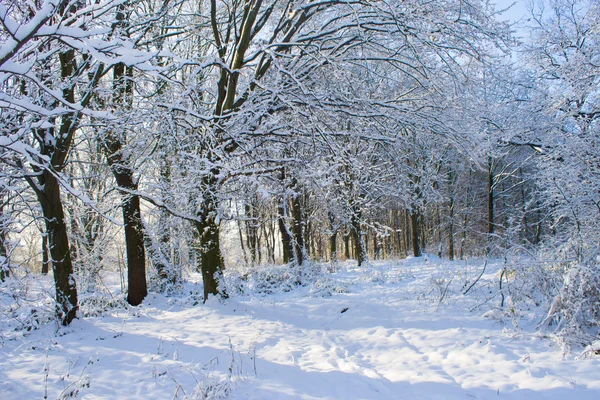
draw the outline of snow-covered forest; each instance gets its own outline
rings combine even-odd
[[[0,398],[149,398],[209,399],[496,398],[596,398],[600,397],[600,136],[600,3],[596,0],[536,0],[515,4],[482,0],[0,0]],[[516,18],[506,17],[515,7],[524,12]]]

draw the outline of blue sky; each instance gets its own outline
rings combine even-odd
[[[510,6],[514,3],[514,5],[502,15],[503,18],[515,22],[524,17],[528,15],[527,9],[525,1],[529,0],[493,0],[496,5],[496,9],[501,9],[506,8]]]

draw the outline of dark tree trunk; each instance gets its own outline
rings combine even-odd
[[[351,258],[350,251],[350,233],[346,234],[343,238],[344,240],[344,258],[347,260]]]
[[[122,193],[122,198],[121,202],[124,227],[127,261],[128,275],[128,295],[127,299],[128,303],[134,306],[140,305],[147,294],[147,288],[145,258],[144,237],[144,230],[141,220],[140,201],[139,196],[132,194],[128,194],[129,191],[137,192],[137,186],[129,169],[120,167],[118,163],[111,161],[112,157],[109,156],[109,162],[114,176],[120,189],[126,189]]]
[[[422,254],[420,243],[420,238],[421,234],[420,231],[420,214],[414,211],[410,213],[411,227],[412,239],[413,255],[416,257],[420,257]]]
[[[127,299],[128,303],[134,306],[139,305],[147,295],[147,287],[145,261],[144,232],[141,220],[140,201],[139,197],[135,195],[129,195],[124,193],[122,199],[122,209],[126,247],[128,274],[128,294]],[[124,172],[117,172],[113,171],[119,187],[137,191],[137,185],[134,181],[130,173]]]
[[[141,220],[140,200],[138,195],[134,194],[138,188],[137,183],[134,178],[134,171],[129,167],[129,163],[122,151],[125,140],[124,133],[110,132],[104,139],[103,145],[108,162],[122,196],[122,209],[127,259],[128,277],[128,303],[134,306],[140,305],[147,294],[146,269],[145,263],[144,232]],[[133,95],[133,68],[124,66],[123,62],[114,66],[113,79],[114,100],[115,104],[122,105],[127,109],[132,107]]]
[[[360,222],[361,218],[361,214],[359,210],[355,209],[351,218],[351,230],[354,241],[354,246],[356,258],[358,266],[362,266],[367,259],[365,251],[365,247],[363,241],[361,224]]]
[[[285,222],[286,214],[285,196],[280,202],[278,209],[278,223],[281,237],[282,245],[282,255],[283,263],[286,264],[291,261],[292,247],[292,240],[289,232]]]
[[[40,204],[45,222],[46,230],[53,270],[56,296],[56,313],[62,324],[69,325],[76,316],[78,308],[78,297],[72,262],[64,210],[61,198],[60,184],[55,174],[59,173],[63,168],[72,143],[78,120],[76,113],[70,112],[61,116],[60,125],[57,135],[54,128],[48,128],[42,132],[38,131],[34,134],[40,146],[41,154],[50,158],[50,164],[46,169],[38,170],[36,178],[25,178],[34,191]],[[76,72],[76,63],[74,49],[59,53],[60,71],[64,85],[62,92],[63,98],[71,104],[75,104],[75,83],[70,81]],[[64,15],[65,9],[61,8],[60,13]]]
[[[204,287],[204,301],[205,303],[210,295],[220,295],[227,298],[227,294],[219,289],[218,285],[220,277],[224,268],[224,264],[220,248],[220,243],[218,217],[219,213],[218,202],[215,191],[217,187],[217,179],[218,171],[211,171],[211,173],[202,178],[202,183],[204,200],[202,205],[202,209],[198,215],[198,220],[195,224],[199,240],[200,250],[200,263],[199,268],[202,274]]]
[[[332,262],[336,262],[337,260],[337,231],[334,231],[330,237],[330,261]]]
[[[405,255],[409,255],[409,249],[411,245],[412,241],[411,242],[412,235],[411,237],[412,232],[410,216],[410,213],[406,209],[403,214],[404,214],[404,241]]]
[[[300,195],[298,194],[292,199],[291,206],[293,225],[293,248],[295,260],[298,266],[304,264],[304,256],[305,250],[304,245],[303,226],[302,211]]]
[[[467,188],[465,199],[466,199],[465,210],[463,218],[462,237],[460,243],[459,258],[464,260],[465,254],[465,248],[467,237],[467,230],[469,222],[468,218],[469,214],[468,210],[470,209],[471,203],[470,191],[471,187],[470,183],[472,174],[469,169]]]
[[[41,205],[43,215],[45,219],[46,230],[48,237],[49,247],[52,263],[55,286],[57,314],[64,326],[69,325],[76,316],[78,308],[78,298],[75,280],[73,274],[73,269],[63,207],[61,199],[59,182],[53,173],[44,170],[38,178],[43,189],[37,192],[38,199]]]
[[[378,240],[378,236],[376,232],[374,232],[373,235],[373,258],[376,260],[381,258],[381,254],[380,251],[381,251]]]

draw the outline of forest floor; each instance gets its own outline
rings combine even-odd
[[[69,328],[59,328],[51,322],[31,331],[16,331],[4,318],[0,339],[0,399],[64,398],[109,399],[495,399],[600,399],[600,356],[581,357],[581,349],[566,353],[560,345],[535,331],[544,310],[518,314],[509,307],[499,311],[497,266],[491,264],[476,288],[463,296],[466,279],[478,276],[483,263],[445,262],[432,257],[376,263],[360,269],[351,264],[340,264],[338,272],[323,274],[310,284],[283,290],[271,275],[272,288],[264,285],[233,294],[224,303],[212,298],[205,305],[198,301],[198,284],[186,283],[184,295],[168,297],[152,292],[140,307],[112,306],[98,315],[76,320]],[[118,293],[118,275],[105,277],[106,287]]]

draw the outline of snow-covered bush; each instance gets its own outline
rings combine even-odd
[[[23,274],[15,268],[12,269],[18,273],[13,273],[10,278],[0,284],[0,324],[3,330],[3,335],[8,336],[19,335],[23,333],[38,329],[42,326],[55,320],[55,305],[50,281],[40,281],[39,277],[35,277],[29,274]]]
[[[548,330],[561,342],[568,348],[572,345],[587,345],[598,339],[600,324],[600,268],[598,263],[591,261],[570,266],[564,276],[563,286],[553,300],[548,313],[541,327]]]
[[[506,257],[496,277],[499,297],[498,306],[503,308],[494,315],[512,319],[514,326],[518,329],[518,319],[531,311],[545,312],[544,317],[538,327],[544,335],[549,335],[568,349],[575,345],[587,345],[597,340],[600,326],[600,266],[595,256],[589,257],[586,261],[566,260],[565,254],[553,249],[543,249],[535,252],[516,251]]]
[[[329,297],[335,294],[344,293],[348,293],[348,285],[345,283],[335,279],[331,279],[329,276],[325,275],[318,279],[313,283],[311,288],[309,292],[311,296],[316,297]]]
[[[300,266],[292,264],[286,265],[263,265],[254,267],[246,266],[239,266],[236,268],[227,269],[223,278],[226,291],[229,295],[242,295],[252,293],[264,295],[267,294],[288,292],[299,286],[307,286],[315,284],[321,280],[328,274],[325,270],[326,265],[313,262],[307,261]],[[320,286],[326,285],[323,281]]]
[[[81,293],[79,300],[80,314],[85,317],[99,317],[116,308],[121,308],[125,309],[129,307],[126,301],[126,294],[122,293],[114,295],[107,290],[99,290],[89,293]]]

